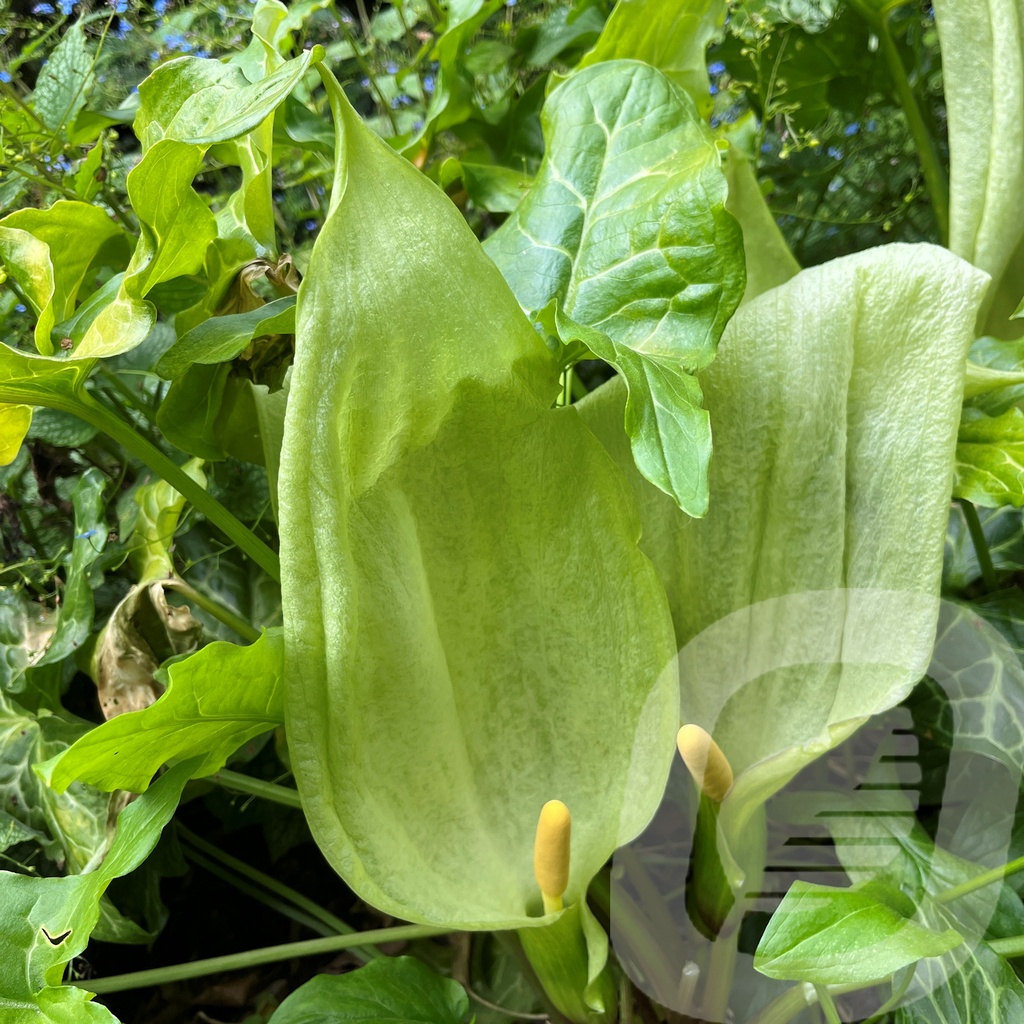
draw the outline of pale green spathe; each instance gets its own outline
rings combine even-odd
[[[701,521],[688,520],[634,471],[631,478],[644,518],[643,548],[655,562],[668,593],[681,646],[682,716],[711,730],[737,773],[734,788],[721,807],[720,825],[735,837],[756,807],[808,763],[851,732],[861,721],[901,700],[928,665],[936,621],[941,563],[967,349],[987,276],[937,246],[892,244],[807,270],[742,307],[727,327],[718,357],[704,376],[707,405],[716,428],[709,514]],[[627,440],[618,423],[625,389],[613,380],[580,405],[581,412],[628,472]]]
[[[636,545],[640,527],[625,480],[573,409],[553,410],[558,367],[456,209],[440,191],[364,127],[331,77],[326,76],[339,137],[331,210],[316,244],[298,299],[296,356],[285,425],[279,492],[286,650],[287,724],[293,769],[315,837],[332,864],[365,900],[404,919],[468,928],[516,928],[539,923],[540,897],[532,872],[533,833],[544,801],[561,798],[573,813],[572,870],[566,903],[574,903],[615,847],[643,829],[659,802],[671,757],[677,714],[672,632],[663,589]]]

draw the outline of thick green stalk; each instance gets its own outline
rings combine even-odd
[[[187,499],[192,505],[267,572],[274,580],[280,580],[280,566],[277,554],[270,548],[160,450],[136,432],[132,427],[85,394],[80,394],[74,402],[61,403],[60,407],[84,420],[111,437],[130,454],[138,458]]]
[[[66,982],[99,995],[148,987],[284,961],[292,958],[327,954],[364,945],[378,945],[398,941],[431,937],[450,933],[450,929],[419,925],[405,925],[346,935],[335,936],[284,944],[186,963],[104,978]]]
[[[989,592],[993,592],[999,588],[999,582],[993,562],[987,540],[975,506],[969,501],[965,499],[960,499],[960,503],[975,551],[984,585]]]
[[[253,796],[294,808],[301,809],[301,799],[297,790],[267,782],[250,776],[223,769],[209,777],[209,781],[215,782],[227,789]]]
[[[1024,870],[1024,856],[999,867],[990,870],[972,879],[966,881],[938,895],[935,900],[940,903],[947,903],[991,884],[1003,881],[1008,876]]]
[[[244,639],[254,642],[260,638],[262,632],[220,603],[207,596],[179,577],[175,577],[164,581],[164,585],[174,590],[227,626]]]

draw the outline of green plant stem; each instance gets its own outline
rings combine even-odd
[[[74,402],[54,403],[54,407],[58,407],[77,416],[111,437],[130,454],[138,458],[186,498],[192,505],[267,572],[275,580],[280,581],[280,566],[277,554],[246,527],[237,518],[193,480],[175,463],[128,424],[86,394],[80,394]]]
[[[104,978],[67,982],[72,985],[100,995],[154,986],[236,970],[240,970],[299,957],[321,955],[364,945],[377,945],[398,941],[431,937],[450,933],[450,929],[419,925],[404,925],[394,927],[278,945],[181,964]]]
[[[986,537],[976,509],[973,503],[965,499],[960,499],[960,503],[976,554],[984,585],[991,592],[998,589],[999,583]]]
[[[301,809],[301,800],[297,790],[267,782],[250,776],[223,769],[209,777],[209,781],[215,782],[227,789],[253,796],[294,808]]]
[[[265,889],[288,901],[311,917],[315,918],[333,934],[355,934],[357,930],[309,898],[275,878],[222,851],[216,846],[201,838],[179,823],[176,827],[179,835],[184,839],[187,845],[195,848],[199,853],[215,860],[238,875],[246,877]],[[352,951],[366,961],[384,955],[370,947],[363,947]]]
[[[319,935],[326,936],[341,934],[304,911],[292,905],[289,901],[262,890],[259,886],[248,882],[209,857],[185,844],[181,847],[186,858],[247,896],[251,897],[266,906]]]
[[[943,904],[950,902],[994,883],[999,882],[1011,875],[1024,870],[1024,856],[1004,865],[990,870],[974,878],[964,882],[938,895],[936,901]]]
[[[225,606],[199,591],[186,581],[177,576],[164,581],[165,586],[176,591],[201,608],[246,640],[254,642],[260,638],[262,632],[250,624]]]
[[[100,371],[105,381],[109,383],[132,407],[143,416],[150,425],[155,426],[155,416],[153,412],[130,387],[123,382],[118,375],[101,365]]]
[[[861,0],[853,0],[853,5],[871,26],[877,35],[894,84],[897,98],[902,108],[917,149],[927,190],[932,202],[941,243],[946,246],[949,236],[949,189],[947,177],[938,150],[925,122],[898,49],[890,31],[889,18],[893,6],[883,11],[875,10]]]
[[[797,984],[786,991],[747,1022],[747,1024],[788,1024],[810,1007],[819,1005],[819,996],[815,986],[808,982]],[[849,985],[831,985],[822,987],[829,998],[850,992],[871,988],[883,983],[886,979],[880,979],[874,983]]]
[[[1020,935],[1007,938],[989,940],[988,944],[991,949],[999,955],[1008,958],[1015,958],[1024,956],[1024,935]]]
[[[739,927],[735,927],[728,936],[721,935],[712,943],[705,982],[701,1003],[702,1011],[709,1020],[725,1020],[728,1010],[736,961],[738,953]]]

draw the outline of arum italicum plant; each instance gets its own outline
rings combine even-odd
[[[518,929],[538,974],[561,1011],[577,1021],[614,1012],[605,973],[607,940],[585,905],[587,885],[615,848],[640,833],[661,800],[678,723],[675,643],[664,590],[637,544],[640,526],[622,475],[573,408],[555,408],[560,368],[458,212],[440,190],[365,128],[332,76],[322,69],[337,130],[335,187],[298,299],[296,353],[284,434],[279,492],[287,672],[287,724],[292,765],[310,825],[325,854],[353,889],[375,907],[406,920],[464,929]],[[551,825],[552,807],[541,818],[537,864],[558,867],[558,891],[543,893],[534,872],[534,842],[542,807],[558,799],[572,812],[571,845],[566,818]],[[392,273],[368,278],[367,266],[391,266]],[[552,835],[557,857],[543,852]]]

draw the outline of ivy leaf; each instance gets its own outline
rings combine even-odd
[[[742,240],[738,225],[725,210],[726,185],[714,139],[686,92],[656,69],[636,61],[610,61],[577,72],[549,96],[542,118],[548,150],[529,195],[484,246],[534,320],[553,300],[563,317],[592,331],[589,348],[621,371],[629,391],[628,428],[639,470],[694,517],[707,511],[707,469],[711,446],[709,421],[700,406],[700,389],[693,375],[711,362],[724,326],[741,299],[744,283]]]
[[[456,981],[441,977],[413,957],[380,958],[357,970],[341,975],[319,974],[290,994],[272,1015],[269,1024],[461,1024],[469,1009],[467,994]]]
[[[995,507],[1008,504],[1018,507],[1024,504],[1024,411],[1015,406],[998,416],[989,416],[975,408],[965,407],[960,424],[956,455],[954,494],[984,507]]]
[[[99,469],[90,466],[78,479],[71,496],[74,512],[74,539],[55,630],[44,653],[33,662],[33,667],[54,664],[71,655],[83,645],[92,630],[94,605],[89,575],[93,563],[102,555],[107,537],[107,525],[105,521],[103,494],[107,480]]]
[[[82,736],[74,745],[37,768],[38,774],[60,794],[77,780],[87,782],[102,790],[146,791],[161,764],[192,758],[194,778],[217,772],[232,754],[247,741],[284,723],[283,664],[283,643],[280,630],[270,630],[249,647],[220,642],[212,643],[184,660],[166,667],[167,689],[153,704],[142,710],[119,715]]]
[[[83,1024],[117,1024],[106,1008],[91,1002],[91,995],[83,989],[60,984],[66,965],[85,948],[100,916],[100,899],[111,881],[137,868],[154,848],[161,832],[173,814],[192,766],[187,762],[169,770],[144,795],[120,812],[115,840],[99,867],[87,874],[42,878],[0,871],[0,1001],[11,1024]]]
[[[1024,572],[1024,522],[1021,511],[1008,506],[992,509],[980,508],[978,514],[994,566],[998,572]],[[944,562],[943,587],[945,591],[961,592],[982,576],[975,547],[960,503],[954,503],[951,507],[947,530]]]
[[[755,953],[754,968],[768,977],[780,980],[805,981],[820,985],[846,985],[865,984],[885,978],[904,967],[925,958],[939,956],[962,944],[964,938],[952,927],[937,932],[915,921],[916,905],[899,890],[880,881],[871,881],[844,889],[799,881],[794,882],[769,922]]]
[[[726,3],[722,0],[636,0],[618,0],[594,48],[582,58],[577,68],[581,69],[599,62],[623,58],[639,60],[658,68],[690,94],[705,118],[710,112],[713,104],[705,54],[708,45],[720,31],[726,15]]]
[[[0,258],[37,315],[34,334],[37,350],[45,355],[52,355],[56,348],[51,332],[55,325],[69,318],[75,310],[76,299],[89,269],[97,259],[120,270],[128,254],[124,232],[102,208],[84,202],[61,200],[44,210],[29,208],[17,210],[0,220]]]
[[[94,60],[92,49],[82,28],[82,23],[79,19],[69,26],[41,69],[31,99],[32,108],[51,132],[57,132],[73,122],[87,100],[94,76]]]

